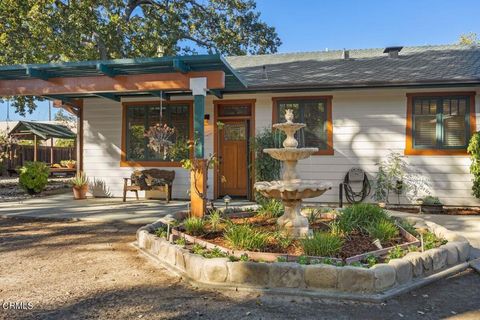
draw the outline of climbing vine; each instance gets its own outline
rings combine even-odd
[[[472,137],[470,141],[468,146],[467,151],[470,155],[471,161],[470,169],[470,173],[474,176],[472,180],[473,182],[472,191],[473,195],[477,198],[480,198],[480,132],[476,132]]]

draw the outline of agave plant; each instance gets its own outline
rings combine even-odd
[[[76,175],[70,182],[73,187],[76,188],[80,189],[88,185],[89,180],[83,172],[79,172],[81,173],[77,173]]]

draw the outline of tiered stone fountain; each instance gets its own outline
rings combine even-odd
[[[272,148],[264,149],[263,152],[284,163],[284,170],[282,180],[276,181],[266,181],[256,182],[254,187],[259,193],[268,198],[274,198],[282,201],[285,207],[285,213],[277,221],[278,225],[286,230],[292,237],[302,237],[308,234],[309,227],[307,218],[301,215],[301,205],[304,198],[313,198],[321,195],[326,191],[331,189],[331,184],[320,180],[305,180],[298,178],[296,168],[298,160],[306,159],[318,151],[318,148],[297,148],[299,142],[294,138],[294,133],[307,125],[293,122],[293,110],[287,109],[285,115],[286,122],[274,124],[273,127],[286,133],[286,138],[283,142],[283,148]]]

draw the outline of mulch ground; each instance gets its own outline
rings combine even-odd
[[[341,250],[334,258],[339,258],[344,259],[365,253],[377,250],[379,249],[373,243],[374,239],[367,234],[356,232],[351,232],[346,238]],[[276,223],[277,219],[260,216],[252,216],[238,218],[234,217],[229,220],[235,224],[248,224],[257,228],[262,231],[269,232],[275,232],[278,228]],[[274,253],[279,253],[299,256],[304,254],[303,250],[299,241],[293,240],[291,245],[287,248],[282,248],[273,242],[261,251],[265,252]],[[213,231],[209,229],[207,224],[207,233],[197,237],[211,243],[226,248],[233,249],[230,244],[223,236],[223,231]],[[329,231],[329,223],[333,221],[332,219],[318,218],[310,227],[315,231]],[[401,244],[409,242],[406,238],[400,236],[388,243],[384,244],[384,248],[392,247]],[[225,227],[225,224],[221,224],[220,227]],[[186,232],[182,228],[181,232]]]
[[[16,310],[0,308],[0,319],[170,319],[374,319],[480,319],[480,275],[471,271],[464,272],[380,304],[374,304],[336,300],[310,299],[293,296],[272,296],[265,294],[200,289],[189,286],[166,270],[151,262],[129,244],[135,239],[135,231],[138,226],[117,223],[102,224],[90,222],[65,222],[0,218],[0,303],[32,303],[32,310]]]

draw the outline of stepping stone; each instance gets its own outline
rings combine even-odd
[[[479,273],[480,273],[480,258],[476,258],[478,259],[471,260],[469,263],[470,267],[472,268]]]

